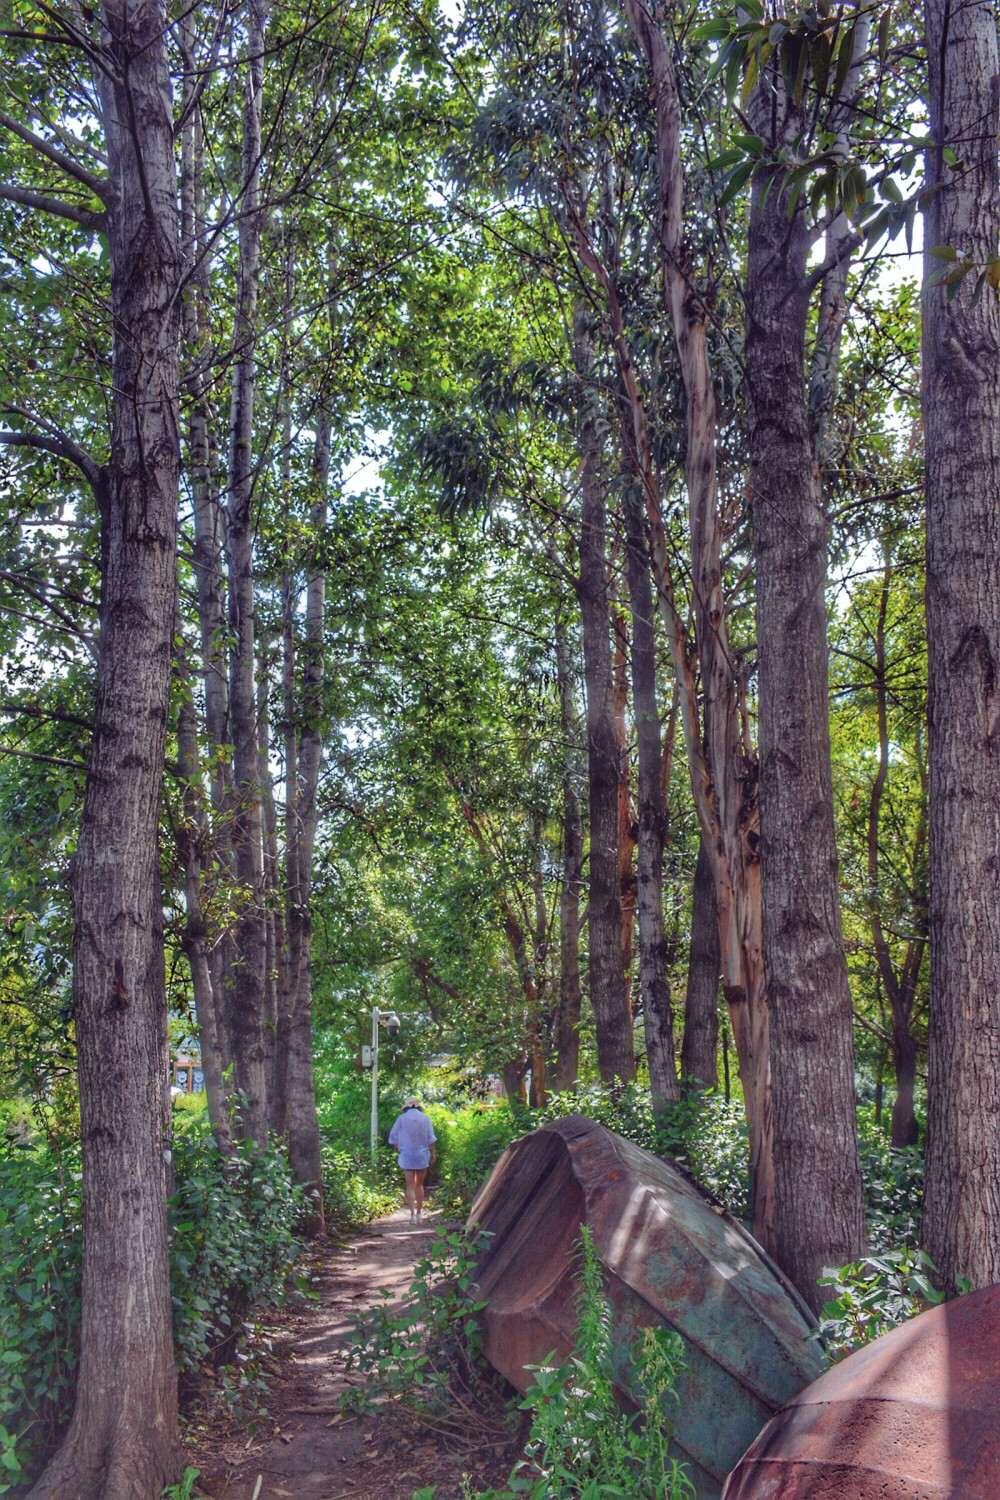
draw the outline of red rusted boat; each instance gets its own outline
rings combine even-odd
[[[728,1478],[724,1500],[997,1500],[1000,1495],[1000,1286],[994,1286],[929,1310],[845,1359],[796,1396],[766,1427]]]
[[[616,1383],[627,1404],[629,1351],[644,1327],[673,1326],[684,1338],[689,1365],[674,1416],[674,1452],[687,1463],[701,1500],[718,1498],[725,1475],[772,1414],[819,1373],[822,1361],[812,1341],[813,1319],[798,1295],[748,1233],[678,1169],[579,1114],[554,1122],[512,1143],[476,1199],[469,1218],[494,1236],[476,1269],[484,1299],[485,1351],[495,1367],[523,1392],[534,1378],[526,1367],[572,1352],[575,1330],[573,1258],[585,1223],[605,1272],[612,1317]]]

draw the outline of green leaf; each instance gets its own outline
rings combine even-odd
[[[888,50],[892,11],[891,6],[887,6],[880,19],[878,30],[878,56],[880,68],[884,66]]]
[[[750,178],[754,170],[755,163],[751,161],[736,167],[728,176],[725,188],[719,200],[719,206],[724,207],[731,203]]]
[[[732,32],[732,21],[727,18],[715,18],[692,29],[690,35],[695,40],[722,40],[729,37]]]
[[[838,100],[841,96],[854,59],[856,23],[848,28],[841,40],[837,55],[837,63],[832,94],[832,100]]]

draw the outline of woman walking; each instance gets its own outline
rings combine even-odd
[[[392,1125],[388,1139],[398,1154],[398,1163],[404,1174],[406,1203],[410,1210],[410,1222],[421,1222],[424,1197],[424,1180],[428,1166],[436,1159],[436,1138],[431,1121],[423,1111],[418,1097],[410,1096],[404,1102],[403,1111]]]

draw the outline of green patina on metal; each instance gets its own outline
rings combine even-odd
[[[702,1500],[716,1500],[726,1475],[773,1414],[819,1374],[823,1366],[810,1313],[794,1290],[743,1227],[717,1206],[682,1171],[581,1115],[556,1121],[512,1144],[475,1200],[469,1219],[494,1235],[477,1271],[484,1299],[485,1350],[492,1363],[522,1391],[532,1380],[526,1369],[554,1352],[560,1359],[571,1352],[575,1333],[573,1259],[582,1223],[588,1225],[605,1272],[612,1317],[616,1377],[623,1402],[629,1401],[628,1353],[644,1327],[666,1323],[684,1338],[690,1368],[679,1387],[674,1423],[676,1454],[687,1462]]]

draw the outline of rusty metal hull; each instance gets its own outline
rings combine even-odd
[[[772,1414],[818,1374],[822,1364],[810,1337],[812,1325],[808,1309],[740,1224],[714,1206],[682,1172],[581,1115],[551,1123],[511,1145],[474,1202],[469,1219],[494,1235],[476,1270],[484,1299],[485,1349],[492,1364],[522,1391],[534,1379],[525,1367],[572,1352],[575,1329],[572,1259],[583,1223],[588,1225],[604,1269],[612,1315],[616,1383],[627,1400],[629,1350],[645,1326],[670,1325],[684,1337],[689,1364],[674,1421],[676,1455],[688,1463],[701,1500],[714,1500],[729,1469]]]
[[[724,1492],[725,1500],[997,1500],[1000,1495],[1000,1285],[929,1310],[852,1355],[804,1390],[769,1423],[731,1474]]]

